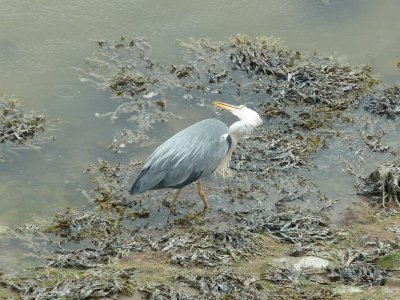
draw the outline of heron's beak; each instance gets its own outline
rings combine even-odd
[[[236,106],[229,104],[218,101],[213,101],[212,104],[217,107],[223,109],[231,111],[240,109]]]

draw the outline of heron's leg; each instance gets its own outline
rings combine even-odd
[[[398,190],[397,177],[395,180],[395,188],[393,189],[394,191],[393,190],[394,194],[394,198],[396,203],[400,208],[400,204],[397,194],[398,196]]]
[[[204,192],[202,188],[200,180],[199,180],[196,182],[197,184],[198,193],[204,205],[204,210],[207,210],[208,208],[208,203]]]
[[[168,220],[174,209],[176,204],[177,199],[179,196],[182,189],[183,188],[181,188],[177,190],[174,195],[172,201],[169,211],[168,217],[167,220]]]
[[[385,190],[385,186],[383,186],[383,197],[382,201],[383,203],[383,207],[386,208],[385,202],[386,196]]]
[[[398,206],[400,207],[400,203],[397,195],[397,191],[396,190],[395,196],[395,200]]]

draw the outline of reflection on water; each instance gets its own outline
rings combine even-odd
[[[163,64],[178,63],[180,56],[173,43],[177,39],[205,36],[220,40],[237,33],[245,33],[253,36],[272,35],[281,38],[290,48],[327,53],[337,52],[349,58],[349,63],[368,63],[372,65],[374,72],[382,73],[387,83],[398,81],[398,71],[395,66],[399,60],[400,36],[398,29],[398,14],[400,3],[395,1],[382,5],[375,1],[271,1],[205,1],[193,2],[173,0],[169,1],[75,1],[56,2],[48,0],[40,3],[3,0],[0,9],[0,92],[21,97],[26,109],[45,110],[49,119],[63,119],[58,125],[55,142],[43,146],[41,151],[21,151],[10,156],[8,161],[0,165],[0,226],[12,226],[30,221],[32,215],[48,216],[69,206],[84,207],[87,201],[76,190],[88,184],[84,171],[88,162],[93,162],[100,156],[115,161],[120,160],[127,161],[131,152],[123,156],[115,156],[106,149],[110,143],[113,132],[117,130],[118,122],[112,124],[106,119],[95,118],[95,112],[107,112],[115,105],[109,100],[110,94],[96,90],[79,81],[75,68],[83,67],[85,58],[95,49],[92,39],[114,39],[122,35],[138,35],[148,37],[153,45],[153,56]],[[201,119],[212,117],[212,112],[205,107],[187,107],[179,108],[182,119],[171,120],[167,125],[151,130],[150,135],[156,140],[134,150],[136,155],[144,158],[161,141],[175,132]],[[0,250],[0,268],[4,258]],[[327,190],[333,188],[327,183]]]

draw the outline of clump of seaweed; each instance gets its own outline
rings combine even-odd
[[[283,300],[290,299],[294,299],[298,300],[302,299],[313,300],[328,300],[341,299],[341,296],[336,293],[330,286],[326,287],[318,285],[312,284],[308,284],[305,288],[299,289],[298,287],[294,287],[290,286],[282,287],[276,290],[271,298],[272,299]]]
[[[315,243],[325,241],[330,241],[335,238],[335,231],[329,227],[327,218],[321,214],[307,209],[289,209],[283,212],[272,214],[264,214],[262,209],[259,209],[251,218],[247,217],[244,222],[249,229],[253,232],[267,233],[277,240],[288,242],[299,245]]]
[[[302,55],[298,52],[289,50],[281,46],[277,39],[261,37],[253,39],[247,36],[239,35],[230,40],[230,57],[234,68],[242,70],[254,78],[256,78],[273,98],[297,102],[326,105],[331,108],[342,110],[353,104],[359,104],[361,95],[369,88],[379,81],[370,74],[370,68],[366,66],[356,67],[347,65],[343,61],[329,57],[323,57],[316,55]]]
[[[386,207],[386,201],[394,201],[400,207],[399,197],[400,199],[400,192],[399,188],[400,180],[400,163],[399,159],[394,161],[388,161],[384,163],[380,166],[366,178],[361,178],[363,181],[357,187],[359,194],[368,196],[372,201],[377,203],[381,202],[383,207]]]
[[[112,82],[108,83],[110,88],[117,96],[122,96],[125,94],[132,96],[142,93],[148,92],[148,88],[157,81],[151,78],[143,76],[143,74],[139,74],[133,71],[131,71],[126,68],[116,74]]]
[[[181,289],[163,284],[149,284],[139,290],[145,293],[148,299],[197,299],[201,300],[210,299],[230,299],[234,300],[245,299],[274,299],[269,297],[269,293],[256,285],[257,277],[248,277],[238,273],[230,269],[220,269],[204,274],[194,274],[186,272],[177,275],[172,279],[181,285]],[[191,293],[182,291],[185,286],[189,287],[194,290]]]
[[[348,265],[342,265],[334,267],[329,268],[329,272],[328,276],[331,281],[344,283],[348,283],[368,286],[377,284],[380,285],[384,285],[385,282],[386,272],[374,264],[358,261]]]
[[[145,286],[139,289],[144,295],[145,299],[158,300],[162,300],[166,299],[173,300],[192,300],[203,299],[198,295],[193,295],[187,292],[178,289],[168,285],[161,283],[150,283]]]
[[[381,115],[385,115],[389,118],[394,118],[400,114],[400,86],[394,86],[386,88],[382,91],[367,94],[364,98],[365,105],[364,109],[374,114]]]
[[[387,272],[381,268],[374,262],[379,256],[372,252],[372,256],[369,252],[353,250],[345,250],[343,251],[338,251],[334,253],[335,257],[339,260],[339,265],[327,267],[327,275],[330,280],[336,282],[348,283],[368,286],[377,284],[381,286],[385,284]],[[385,255],[384,251],[381,255]]]
[[[58,299],[62,298],[79,299],[93,298],[111,296],[115,294],[129,295],[132,293],[135,282],[136,273],[136,269],[120,269],[105,266],[98,267],[84,271],[64,270],[49,268],[39,268],[29,269],[22,273],[4,275],[0,277],[0,284],[8,287],[19,292],[23,299]]]
[[[158,80],[147,75],[146,70],[152,69],[154,64],[149,57],[151,53],[151,46],[145,38],[133,38],[131,39],[121,36],[119,40],[111,41],[97,41],[98,48],[94,56],[87,58],[87,70],[80,70],[83,76],[82,81],[88,81],[94,84],[101,89],[110,89],[115,92],[116,96],[129,95],[134,95],[147,92],[149,87]]]
[[[360,130],[361,139],[365,144],[370,149],[374,152],[383,152],[381,153],[387,152],[390,150],[390,146],[386,145],[382,145],[381,142],[382,138],[386,133],[385,131],[371,132],[367,132],[364,130]]]
[[[146,299],[181,299],[188,300],[197,299],[202,300],[211,299],[254,300],[261,299],[265,300],[282,299],[312,299],[316,300],[322,299],[327,300],[338,299],[338,295],[329,287],[322,287],[315,284],[311,284],[302,288],[290,286],[266,289],[262,282],[262,278],[249,274],[240,274],[234,270],[230,269],[217,269],[210,272],[200,274],[184,272],[177,275],[173,278],[174,284],[170,285],[159,283],[150,283],[140,289],[145,295]]]
[[[113,165],[107,161],[99,158],[98,165],[90,164],[86,170],[87,173],[91,175],[90,180],[94,187],[91,191],[82,190],[83,194],[88,198],[90,202],[94,203],[100,211],[110,211],[112,210],[122,215],[126,212],[126,208],[131,207],[135,204],[132,200],[127,187],[130,183],[126,182],[131,179],[132,174],[137,166],[141,165],[141,162],[132,160],[128,166],[120,163]],[[146,214],[139,214],[140,215],[144,216]]]
[[[311,253],[317,250],[314,254],[318,257],[323,256],[327,257],[330,263],[320,268],[316,268],[306,265],[304,267],[297,265],[296,266],[288,264],[275,266],[271,265],[263,276],[264,279],[279,284],[286,283],[298,285],[302,282],[314,282],[320,284],[327,284],[330,282],[338,282],[347,284],[351,284],[363,286],[377,285],[384,285],[388,272],[377,265],[377,261],[391,251],[392,247],[389,243],[376,242],[372,243],[370,242],[362,248],[357,249],[335,250],[333,249],[327,250],[311,248]],[[303,250],[307,251],[305,248]]]
[[[63,214],[57,214],[49,225],[43,229],[45,232],[54,234],[60,239],[51,241],[57,246],[52,255],[47,257],[48,265],[54,267],[92,268],[98,265],[107,263],[113,258],[123,256],[134,251],[142,251],[147,243],[140,237],[135,235],[132,229],[125,227],[120,224],[121,220],[111,215],[102,216],[94,212],[90,213],[79,213],[68,210]],[[68,249],[68,242],[71,241],[77,243],[82,246],[77,248],[76,246],[72,249]],[[63,244],[67,244],[66,248]]]
[[[306,269],[302,269],[298,270],[290,266],[278,266],[280,267],[275,267],[271,270],[267,272],[264,274],[263,278],[269,281],[277,284],[292,283],[298,284],[299,282],[307,280],[310,278],[310,273],[312,274],[315,272],[310,272]]]
[[[109,263],[113,258],[125,256],[134,251],[143,251],[144,245],[143,241],[138,241],[134,238],[130,239],[120,236],[115,238],[107,239],[103,241],[95,240],[93,244],[81,249],[76,249],[72,250],[63,248],[59,245],[58,249],[53,252],[53,255],[47,257],[48,265],[50,267],[64,268],[87,269],[99,266],[100,265]]]
[[[199,265],[208,267],[212,267],[220,265],[229,265],[241,259],[263,254],[263,248],[261,242],[260,237],[255,234],[245,230],[237,230],[233,229],[223,230],[214,230],[202,228],[184,232],[179,230],[175,230],[162,236],[160,239],[152,244],[153,249],[160,251],[169,253],[171,263],[185,266],[192,265]]]
[[[216,270],[210,274],[198,275],[192,274],[190,273],[180,274],[174,279],[187,284],[190,286],[198,290],[199,290],[205,299],[258,299],[262,299],[263,294],[255,288],[253,283],[257,281],[258,277],[251,276],[239,275],[234,270],[226,269],[228,270],[220,269],[221,270]]]
[[[107,218],[103,218],[94,212],[80,213],[68,209],[63,213],[59,213],[54,216],[50,224],[45,228],[45,232],[52,233],[68,241],[78,242],[87,238],[104,238],[112,234],[119,230],[119,220],[111,217]]]
[[[208,72],[209,79],[205,83],[219,83],[219,91],[225,91],[224,85],[235,86],[239,95],[251,94],[257,98],[265,93],[275,101],[286,101],[292,103],[313,104],[317,108],[320,104],[337,111],[344,110],[359,103],[364,92],[379,82],[375,76],[371,75],[369,66],[362,66],[358,67],[350,66],[340,59],[335,57],[324,57],[317,54],[304,54],[283,47],[280,41],[272,37],[263,37],[253,38],[243,35],[236,35],[227,42],[214,42],[207,39],[191,39],[185,42],[179,42],[185,51],[185,59],[193,71],[202,75]],[[215,74],[223,74],[218,81],[214,79]],[[278,109],[287,117],[286,109]]]
[[[19,99],[11,98],[1,95],[0,96],[0,157],[2,161],[5,155],[4,151],[13,151],[13,149],[38,149],[40,144],[46,143],[50,138],[45,136],[46,126],[48,122],[44,114],[36,111],[26,112],[21,108],[21,102]]]
[[[306,154],[309,150],[306,145],[307,141],[299,135],[297,139],[292,139],[271,133],[261,132],[252,137],[246,139],[246,143],[240,144],[235,150],[235,155],[232,159],[232,168],[239,170],[246,170],[256,172],[263,170],[266,171],[260,167],[265,165],[268,169],[283,171],[291,169],[297,169],[306,165]],[[264,142],[260,147],[260,140]]]

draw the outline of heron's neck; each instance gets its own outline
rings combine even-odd
[[[239,142],[242,137],[251,133],[254,129],[260,125],[261,119],[259,120],[251,118],[246,119],[246,118],[241,120],[234,123],[230,126],[228,131],[231,136],[233,139],[233,144],[234,146]]]

